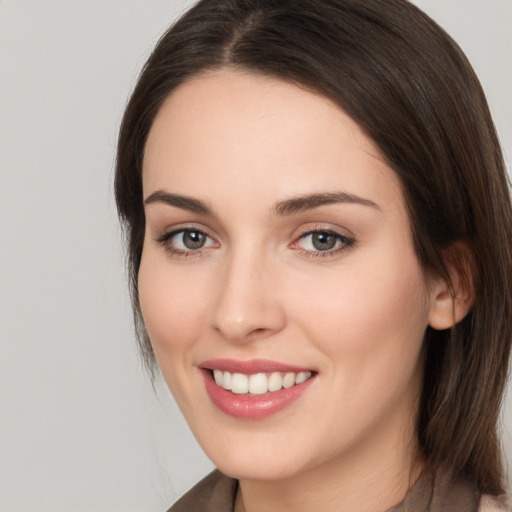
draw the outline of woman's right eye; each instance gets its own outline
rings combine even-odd
[[[166,233],[157,239],[157,242],[164,246],[166,250],[172,254],[185,255],[192,253],[197,253],[206,248],[215,246],[215,241],[203,231],[195,229],[181,229],[167,233]]]

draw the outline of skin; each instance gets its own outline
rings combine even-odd
[[[237,507],[248,512],[320,510],[384,511],[404,498],[420,456],[414,431],[421,382],[422,340],[428,324],[442,329],[453,323],[451,294],[443,279],[426,279],[413,248],[409,218],[398,178],[381,156],[378,149],[353,120],[328,99],[279,80],[229,69],[202,74],[177,88],[160,109],[149,135],[144,158],[143,177],[144,198],[161,191],[203,201],[213,212],[202,213],[156,200],[146,204],[146,231],[139,277],[140,302],[147,330],[162,374],[198,441],[217,468],[241,481]],[[225,414],[210,402],[198,367],[202,361],[217,358],[244,360],[268,359],[311,369],[316,379],[298,400],[278,413],[261,420],[238,419]],[[340,202],[277,215],[278,203],[309,194],[342,192],[363,198],[368,204]],[[180,234],[161,242],[163,235],[184,228],[200,230],[207,235],[205,247],[184,252]],[[305,234],[314,229],[340,233],[334,250],[318,251]]]

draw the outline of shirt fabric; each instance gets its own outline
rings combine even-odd
[[[507,510],[499,500],[489,496],[481,497],[468,483],[463,480],[452,478],[448,472],[439,471],[434,475],[427,475],[419,479],[409,491],[402,502],[392,508],[387,512],[507,512]],[[233,512],[238,485],[238,481],[230,478],[215,470],[203,479],[171,507],[167,512]]]

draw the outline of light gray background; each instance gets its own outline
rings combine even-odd
[[[132,332],[130,307],[126,291],[120,235],[113,204],[112,177],[116,132],[125,101],[139,70],[155,41],[169,23],[192,2],[183,0],[0,0],[0,510],[4,512],[39,511],[162,511],[212,466],[200,451],[164,387],[159,385],[155,394],[141,369]],[[509,162],[512,154],[512,0],[416,0],[418,4],[444,26],[466,51],[483,82]],[[508,460],[512,462],[512,396],[508,397],[504,415],[504,442]]]

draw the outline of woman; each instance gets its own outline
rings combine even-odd
[[[183,16],[161,39],[142,72],[126,110],[120,134],[116,175],[116,200],[127,233],[133,304],[143,353],[152,372],[157,364],[199,443],[220,471],[212,473],[170,510],[278,511],[282,510],[443,511],[504,510],[504,479],[496,425],[508,364],[511,335],[511,208],[503,159],[481,86],[460,49],[431,19],[405,0],[203,0]]]

